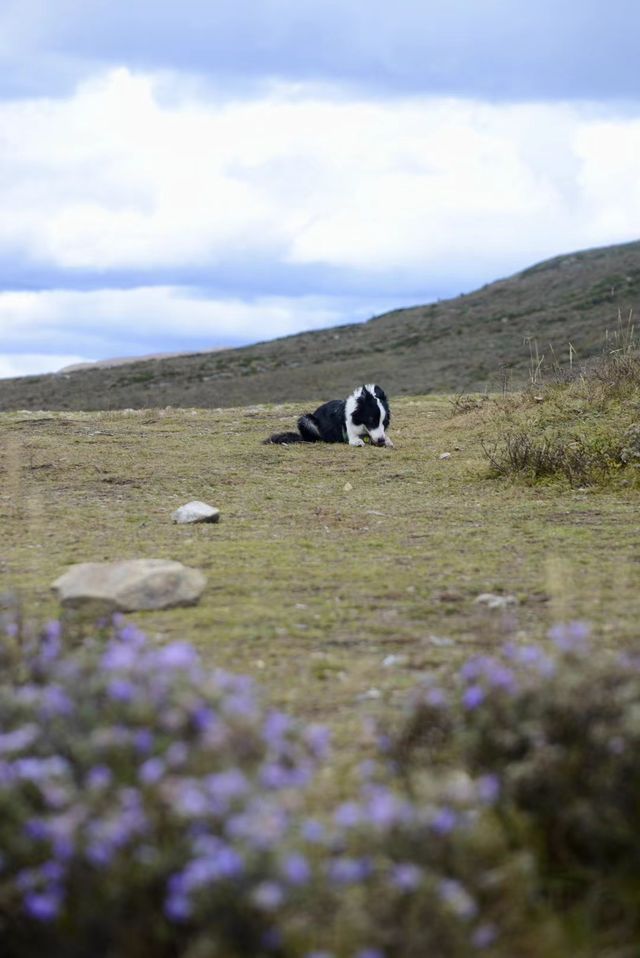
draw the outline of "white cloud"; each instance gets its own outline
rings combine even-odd
[[[191,294],[189,290],[169,287],[150,287],[130,290],[103,289],[86,292],[61,290],[0,293],[0,342],[13,351],[23,349],[31,353],[33,360],[25,358],[23,368],[30,372],[58,369],[56,344],[73,345],[81,349],[85,357],[97,358],[121,352],[123,343],[142,343],[146,353],[156,344],[155,351],[163,351],[162,342],[180,343],[186,352],[195,341],[199,348],[217,347],[233,339],[244,342],[281,336],[303,329],[312,329],[335,325],[340,322],[341,311],[335,302],[317,297],[263,297],[250,302],[211,299]],[[4,353],[2,360],[10,370],[18,360],[16,356]],[[45,366],[44,355],[46,348],[53,354]],[[73,356],[65,364],[85,360]],[[108,343],[121,344],[109,350]],[[130,346],[125,355],[137,351]]]
[[[325,264],[356,269],[429,271],[457,258],[478,256],[490,274],[502,263],[635,236],[640,215],[637,163],[623,157],[637,156],[640,120],[622,117],[606,122],[583,104],[495,105],[451,99],[344,100],[300,87],[280,86],[257,98],[243,101],[161,101],[156,90],[170,79],[135,75],[122,67],[81,86],[72,99],[23,101],[0,106],[0,125],[5,132],[0,173],[0,250],[65,269],[154,268],[213,264],[232,253],[249,264],[252,256],[267,254],[284,262]]]
[[[350,99],[334,91],[306,85],[278,84],[244,99],[216,99],[176,75],[152,76],[119,67],[81,84],[71,98],[0,102],[0,262],[27,269],[32,277],[58,272],[71,287],[78,269],[103,277],[100,289],[85,292],[57,290],[0,293],[0,341],[13,352],[2,360],[0,376],[18,368],[36,372],[48,354],[52,367],[79,359],[76,352],[94,358],[131,353],[136,342],[145,352],[227,342],[246,342],[366,317],[381,303],[382,277],[394,277],[395,289],[441,289],[443,276],[456,293],[559,252],[636,238],[640,219],[640,116],[631,112],[605,116],[602,107],[579,103],[501,104],[431,97]],[[257,263],[283,295],[249,300],[179,288],[170,271],[218,272],[232,261],[235,285],[253,289]],[[319,288],[330,291],[335,271],[372,295],[357,318],[339,296],[290,296],[286,271],[310,266]],[[109,289],[110,275],[125,270],[139,289]],[[13,353],[21,348],[30,355],[19,361]]]
[[[74,355],[40,354],[36,353],[21,353],[14,355],[0,355],[0,379],[40,374],[56,371],[66,366],[87,362],[85,358]]]

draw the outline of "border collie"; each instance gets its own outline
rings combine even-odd
[[[390,410],[387,398],[380,386],[373,384],[368,384],[357,388],[346,400],[332,400],[323,404],[312,413],[306,413],[297,420],[298,432],[275,433],[264,444],[284,444],[304,442],[346,442],[354,446],[364,446],[364,437],[368,437],[373,445],[392,447],[394,443],[384,434],[390,423]]]

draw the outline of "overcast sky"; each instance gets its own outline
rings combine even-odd
[[[51,370],[89,359],[241,344],[323,326],[362,320],[388,309],[456,295],[558,253],[640,238],[640,86],[637,65],[640,6],[633,0],[253,0],[3,0],[0,10],[0,377]]]

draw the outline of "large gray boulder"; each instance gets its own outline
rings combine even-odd
[[[80,609],[88,607],[109,611],[127,612],[145,610],[152,610],[197,604],[207,581],[200,570],[187,567],[176,561],[157,559],[136,559],[106,563],[89,562],[73,565],[53,583],[52,587],[64,607]]]

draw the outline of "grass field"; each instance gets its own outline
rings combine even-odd
[[[633,642],[640,617],[640,542],[637,535],[638,490],[623,484],[601,488],[573,488],[563,483],[528,485],[507,479],[491,479],[480,443],[493,422],[486,409],[455,415],[447,397],[403,398],[393,403],[393,450],[326,445],[293,447],[263,446],[260,441],[272,431],[290,427],[300,407],[285,405],[216,410],[176,409],[89,413],[15,412],[1,415],[0,592],[19,594],[26,617],[36,622],[59,614],[49,585],[70,563],[140,557],[172,558],[203,569],[209,581],[198,607],[130,616],[158,640],[182,638],[195,642],[208,663],[257,676],[274,702],[298,715],[328,722],[347,753],[360,746],[362,716],[400,709],[410,687],[424,671],[451,669],[473,647],[500,644],[506,631],[525,638],[541,638],[552,623],[578,617],[593,623],[600,644]],[[170,521],[173,509],[194,497],[221,508],[221,522],[212,526],[178,527]],[[519,603],[506,613],[479,606],[474,600],[483,591],[515,595]]]

